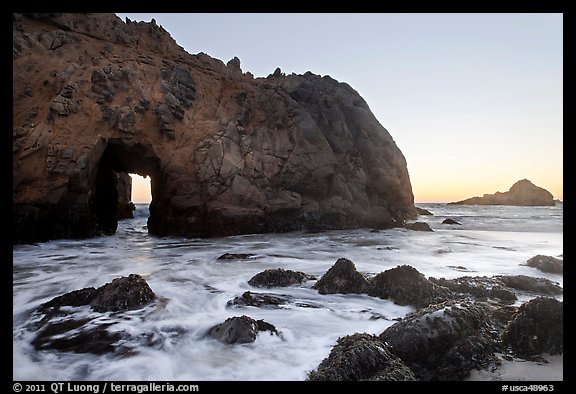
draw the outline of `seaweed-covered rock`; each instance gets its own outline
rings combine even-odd
[[[382,272],[370,279],[367,293],[372,296],[390,300],[400,305],[412,305],[418,307],[424,307],[432,303],[438,302],[446,300],[450,293],[448,289],[432,282],[425,278],[425,276],[409,265],[404,265]]]
[[[144,279],[139,275],[135,274],[131,274],[127,277],[116,278],[111,282],[97,289],[97,294],[90,302],[91,308],[98,312],[113,311],[117,311],[138,308],[147,304],[156,299],[156,296]]]
[[[217,260],[244,260],[249,259],[255,256],[254,254],[244,253],[225,253],[217,258]]]
[[[86,353],[101,354],[115,351],[120,346],[116,343],[122,338],[124,333],[107,330],[110,326],[115,325],[114,321],[104,323],[94,318],[77,318],[75,310],[61,307],[73,307],[90,306],[95,312],[120,311],[142,307],[154,300],[156,296],[142,277],[132,273],[127,277],[120,277],[96,289],[92,287],[75,290],[54,298],[40,306],[36,312],[44,316],[36,323],[31,326],[38,331],[32,343],[37,350],[50,349],[80,353]]]
[[[480,300],[486,300],[490,298],[494,299],[495,298],[504,303],[514,303],[517,299],[516,295],[511,290],[507,288],[505,284],[497,278],[464,276],[453,279],[449,279],[441,278],[437,279],[432,277],[429,278],[430,281],[440,286],[446,287],[453,292],[463,294],[468,294]]]
[[[269,331],[273,334],[279,335],[276,329],[272,324],[268,323],[263,320],[256,320],[245,315],[228,318],[224,322],[213,327],[209,331],[209,335],[216,339],[228,344],[245,343],[254,342],[258,333],[261,331]]]
[[[59,308],[63,306],[77,306],[88,305],[94,298],[98,292],[94,287],[90,287],[72,291],[56,297],[40,306],[40,310],[44,312],[51,308]]]
[[[536,268],[542,272],[563,274],[563,260],[550,256],[541,255],[537,255],[527,260],[526,265],[532,267]]]
[[[308,380],[315,381],[349,381],[368,380],[391,381],[411,381],[416,380],[412,371],[396,356],[389,350],[389,346],[382,340],[375,335],[356,333],[338,339],[337,344],[331,351],[329,356],[322,361],[316,370],[309,372]]]
[[[453,219],[449,218],[445,219],[442,223],[443,224],[456,225],[460,225],[462,224]]]
[[[559,354],[563,353],[563,303],[553,298],[545,297],[539,297],[522,304],[505,329],[502,335],[502,340],[505,345],[510,347],[516,354],[522,357],[529,357],[543,353],[555,354]]]
[[[140,275],[135,274],[131,274],[127,277],[120,277],[96,289],[92,287],[75,290],[56,297],[40,306],[39,311],[45,313],[63,306],[77,306],[90,305],[96,312],[118,311],[137,308],[145,305],[156,299],[156,296],[147,283]]]
[[[313,288],[317,289],[320,294],[338,294],[361,293],[365,293],[368,287],[368,281],[362,274],[357,271],[354,263],[346,258],[339,258],[333,266],[314,284]]]
[[[51,349],[70,352],[82,353],[103,354],[115,351],[117,341],[121,339],[121,334],[117,332],[109,332],[106,328],[112,324],[101,324],[93,326],[88,324],[92,319],[65,319],[67,320],[47,323],[44,327],[35,337],[32,341],[32,345],[38,350]]]
[[[524,275],[503,275],[495,277],[507,286],[519,290],[544,295],[558,295],[563,293],[563,289],[557,283],[545,278],[532,277]]]
[[[258,287],[264,287],[268,288],[275,287],[284,287],[299,284],[307,280],[317,279],[313,276],[299,271],[285,270],[281,268],[276,269],[269,269],[259,273],[252,277],[248,282],[251,286]]]
[[[498,347],[498,337],[493,328],[490,320],[489,307],[483,303],[453,302],[432,305],[409,315],[380,334],[380,338],[390,344],[392,352],[401,358],[404,363],[410,367],[418,379],[425,380],[459,380],[467,376],[472,369],[484,366],[494,360],[493,354]]]
[[[277,308],[281,305],[287,304],[293,300],[293,298],[289,296],[285,295],[280,295],[268,293],[257,293],[246,291],[240,297],[236,297],[226,303],[228,307],[237,307],[250,306],[270,308]]]

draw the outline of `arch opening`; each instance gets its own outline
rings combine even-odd
[[[150,187],[150,209],[155,198],[158,194],[160,180],[159,159],[146,147],[140,144],[128,145],[120,140],[111,139],[107,144],[96,167],[91,186],[89,203],[91,212],[95,221],[95,230],[97,234],[111,235],[116,232],[119,219],[131,217],[135,207],[131,200],[132,182],[129,174],[136,174],[143,177],[149,177]]]
[[[150,177],[146,176],[142,176],[138,174],[134,173],[129,173],[131,180],[131,201],[136,204],[150,203],[152,198],[151,195],[151,186]]]

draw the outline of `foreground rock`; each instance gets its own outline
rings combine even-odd
[[[226,303],[228,307],[238,307],[251,306],[269,308],[277,308],[281,306],[292,302],[293,298],[289,296],[285,295],[280,295],[268,293],[257,293],[246,291],[240,297],[236,297]]]
[[[552,194],[545,189],[535,185],[526,178],[517,182],[506,192],[497,192],[493,194],[485,194],[481,197],[474,197],[455,202],[447,203],[458,205],[503,205],[526,206],[554,206],[555,204]]]
[[[264,287],[268,288],[275,287],[282,287],[291,286],[303,283],[304,281],[316,279],[314,276],[299,271],[285,270],[281,268],[276,269],[269,269],[257,274],[251,278],[248,282],[251,286],[258,287]]]
[[[391,353],[387,344],[377,336],[355,333],[355,334],[340,338],[331,351],[329,356],[322,361],[316,370],[310,372],[307,380],[316,381],[353,381],[366,380],[389,381],[416,381],[414,374],[398,357]]]
[[[551,256],[537,255],[528,260],[526,264],[528,266],[536,268],[542,272],[563,274],[563,260]]]
[[[524,275],[503,275],[495,277],[507,286],[514,289],[543,295],[559,295],[563,293],[563,289],[557,283],[545,278],[532,277]]]
[[[255,341],[258,333],[261,331],[270,331],[270,335],[274,334],[278,335],[276,328],[263,320],[255,320],[247,316],[243,315],[242,316],[229,318],[225,320],[225,322],[215,326],[209,330],[209,335],[214,338],[225,343],[231,344],[242,343],[249,343]]]
[[[140,275],[135,274],[131,274],[127,277],[120,277],[96,289],[92,287],[73,291],[57,297],[41,305],[40,310],[45,313],[52,308],[59,308],[63,306],[75,306],[90,305],[92,309],[98,312],[119,311],[138,308],[146,305],[156,299],[156,296],[147,283]]]
[[[414,373],[419,380],[459,380],[467,376],[472,369],[480,368],[494,361],[494,352],[499,348],[498,344],[499,338],[491,324],[489,310],[484,304],[463,302],[448,302],[430,306],[407,316],[387,329],[380,335],[381,339],[390,345],[390,350],[401,359]]]
[[[62,13],[13,14],[12,187],[13,206],[11,231],[14,244],[61,238],[80,238],[116,232],[118,218],[118,182],[115,173],[135,173],[151,176],[152,194],[148,231],[159,236],[208,236],[300,230],[310,228],[338,229],[363,227],[374,228],[398,227],[417,216],[406,161],[389,132],[379,123],[364,100],[350,85],[309,72],[303,75],[275,73],[264,79],[242,71],[239,58],[227,63],[204,54],[187,54],[158,23],[123,21],[114,14]]]
[[[110,332],[106,329],[112,324],[102,324],[95,326],[90,326],[91,319],[68,319],[63,321],[48,323],[43,330],[39,331],[31,343],[38,350],[47,350],[49,349],[68,352],[83,353],[90,353],[99,355],[116,351],[117,343],[123,336],[117,332]]]
[[[244,260],[252,258],[256,255],[252,254],[244,253],[225,253],[217,258],[217,260]]]
[[[440,286],[446,287],[451,291],[458,294],[465,294],[470,295],[479,300],[485,301],[489,299],[496,299],[503,303],[509,304],[513,303],[517,300],[517,296],[502,281],[497,278],[464,276],[453,279],[449,279],[441,278],[437,279],[432,277],[429,278],[430,281]]]
[[[563,303],[553,298],[546,298],[540,297],[529,301],[520,306],[520,307],[507,326],[502,336],[503,343],[513,350],[515,354],[526,358],[543,353],[555,354],[559,354],[563,353]]]
[[[422,274],[412,267],[407,265],[403,265],[383,272],[370,279],[367,293],[372,296],[390,300],[400,305],[412,305],[421,308],[433,303],[445,301],[450,294],[449,290],[430,281]]]
[[[362,293],[366,293],[368,289],[368,281],[362,274],[357,271],[354,263],[346,258],[339,258],[336,262],[314,285],[313,288],[317,289],[320,294],[339,294]]]
[[[116,311],[120,311],[142,307],[156,299],[156,296],[144,279],[139,275],[131,274],[127,277],[116,278],[110,283],[98,288],[95,296],[89,304],[96,312]]]
[[[144,279],[139,275],[131,274],[127,277],[118,278],[96,289],[92,287],[73,291],[57,297],[43,304],[38,308],[37,313],[45,315],[35,327],[38,331],[32,343],[37,350],[51,349],[81,353],[101,354],[115,351],[118,347],[117,342],[122,338],[122,334],[118,332],[111,332],[107,329],[115,323],[111,322],[101,323],[95,316],[76,318],[74,311],[65,310],[61,307],[76,307],[89,305],[95,312],[116,312],[143,307],[157,298]]]

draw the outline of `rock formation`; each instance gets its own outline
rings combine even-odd
[[[369,282],[361,273],[357,271],[355,264],[351,261],[345,258],[339,258],[336,262],[313,286],[314,289],[317,289],[320,294],[353,294],[366,293],[369,286]]]
[[[304,281],[317,279],[315,277],[300,271],[285,270],[281,268],[276,269],[268,269],[253,276],[248,282],[249,285],[256,287],[263,287],[267,288],[276,287],[284,287],[291,286],[303,283]]]
[[[131,202],[132,183],[132,179],[128,174],[124,173],[116,173],[117,178],[116,185],[118,192],[117,213],[118,219],[126,219],[134,217],[133,213],[135,209],[135,205]]]
[[[148,230],[156,235],[206,236],[248,233],[289,231],[308,228],[395,227],[416,216],[406,160],[387,131],[378,122],[363,99],[349,85],[308,72],[302,75],[275,72],[266,78],[255,78],[249,73],[242,73],[240,59],[234,58],[226,64],[203,53],[188,55],[157,22],[125,22],[112,14],[13,14],[13,243],[33,242],[59,238],[79,238],[115,233],[118,219],[118,189],[116,173],[136,173],[150,176],[152,197]]]
[[[509,346],[515,353],[522,357],[529,357],[543,353],[556,354],[563,354],[563,303],[553,298],[538,297],[522,304],[506,327],[502,335],[502,339],[505,345]]]
[[[90,306],[92,310],[99,313],[114,312],[114,316],[119,317],[119,313],[129,310],[142,308],[158,298],[141,275],[131,274],[129,276],[117,278],[97,288],[90,287],[72,291],[56,297],[43,304],[34,312],[35,320],[31,327],[37,333],[31,343],[37,350],[50,349],[69,352],[102,354],[124,349],[124,345],[117,343],[122,339],[130,336],[129,333],[117,330],[109,331],[109,327],[116,325],[117,321],[115,318],[100,320],[91,314],[81,313],[69,307]]]
[[[526,206],[554,206],[555,204],[552,194],[545,189],[535,185],[526,178],[517,182],[510,187],[509,191],[505,192],[497,192],[493,194],[485,194],[481,197],[474,197],[456,202],[452,202],[447,204],[460,205],[503,205]]]
[[[331,351],[329,356],[323,360],[316,370],[309,372],[308,380],[313,381],[358,381],[362,380],[379,381],[412,381],[416,380],[412,371],[396,356],[390,352],[388,344],[376,336],[362,333],[357,333],[337,339],[337,344]]]
[[[472,369],[484,366],[494,360],[494,352],[499,349],[499,339],[492,321],[490,312],[491,308],[488,304],[461,302],[448,302],[440,304],[435,304],[406,316],[402,320],[386,329],[379,337],[391,346],[391,351],[410,367],[419,380],[458,380],[468,375]]]
[[[213,327],[209,330],[208,334],[212,337],[228,344],[245,343],[255,342],[258,333],[262,331],[270,331],[271,336],[273,334],[280,335],[273,325],[262,320],[255,320],[245,315],[227,318],[224,322]]]
[[[418,222],[408,223],[405,224],[405,228],[415,231],[427,231],[431,232],[435,231],[430,227],[429,223],[417,221]]]
[[[543,272],[563,274],[563,259],[559,259],[551,256],[537,255],[527,260],[526,265],[535,268]]]

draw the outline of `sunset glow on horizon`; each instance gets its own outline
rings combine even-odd
[[[145,178],[137,174],[129,174],[132,179],[132,202],[137,203],[148,203],[152,200],[151,193],[151,187],[150,183],[151,179],[148,176]]]

